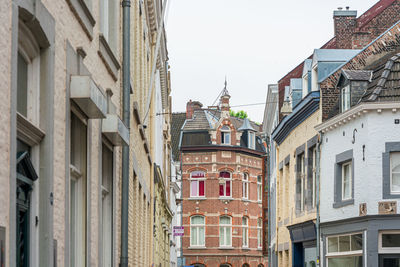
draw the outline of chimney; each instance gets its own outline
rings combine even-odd
[[[186,119],[192,119],[193,117],[194,111],[202,108],[203,104],[198,101],[194,101],[190,100],[191,101],[187,102],[186,111]]]
[[[352,10],[347,6],[345,10],[341,7],[333,12],[334,26],[334,32],[336,39],[336,49],[352,49],[352,36],[356,29],[357,25],[357,10]]]

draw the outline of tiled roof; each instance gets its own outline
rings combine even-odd
[[[186,113],[184,112],[180,112],[182,113],[172,113],[171,132],[172,153],[173,159],[175,161],[179,161],[179,150],[180,134],[183,123],[184,124],[186,117]]]
[[[400,53],[387,60],[384,60],[378,67],[374,69],[371,81],[366,91],[363,96],[361,101],[366,102],[370,102],[377,101],[375,102],[392,101],[400,101]]]
[[[361,81],[369,81],[371,78],[372,71],[368,70],[347,70],[343,69],[342,72],[346,79],[350,80]]]
[[[210,129],[210,124],[205,113],[205,110],[201,109],[199,109],[194,111],[192,119],[187,119],[184,125],[183,131],[197,130]]]

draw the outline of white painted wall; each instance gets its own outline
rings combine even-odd
[[[400,124],[394,124],[394,119],[400,118],[400,112],[395,113],[389,110],[383,110],[380,114],[376,111],[371,111],[357,118],[353,119],[349,122],[324,134],[321,150],[321,179],[320,190],[321,194],[320,203],[320,214],[321,222],[325,222],[339,220],[351,217],[359,217],[359,203],[367,203],[367,214],[370,215],[378,214],[378,202],[382,200],[382,154],[385,150],[385,142],[400,142]],[[354,204],[337,209],[333,208],[334,198],[334,174],[335,156],[345,151],[353,148],[354,166]],[[355,136],[355,143],[352,145],[353,133],[353,129],[357,129]],[[363,161],[363,145],[365,145],[365,161]],[[398,213],[400,212],[398,199],[392,199],[397,201]],[[385,201],[390,201],[391,199],[385,199]]]

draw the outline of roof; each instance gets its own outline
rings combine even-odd
[[[179,161],[179,146],[181,129],[185,121],[186,117],[186,113],[185,112],[181,112],[179,113],[173,113],[172,115],[171,128],[171,136],[172,152],[172,156],[174,161]]]
[[[250,124],[250,122],[248,118],[245,118],[243,121],[242,125],[238,128],[237,129],[238,131],[242,131],[247,130],[255,131],[255,130]]]
[[[364,81],[369,81],[371,78],[372,71],[368,70],[348,70],[344,69],[342,70],[342,74],[347,80]]]
[[[379,66],[373,70],[372,77],[367,89],[361,99],[362,102],[369,102],[400,101],[400,53],[399,53],[392,57],[387,60],[383,60]]]
[[[303,68],[303,72],[302,76],[305,76],[310,70],[311,72],[312,60],[313,59],[306,59],[304,62]]]
[[[296,90],[302,90],[302,78],[293,78],[291,79],[290,80],[290,89],[291,91]]]
[[[319,62],[346,62],[349,60],[361,51],[362,50],[350,49],[315,49],[314,52],[312,62],[312,66],[313,66]]]
[[[187,119],[183,127],[183,130],[186,131],[194,130],[207,129],[207,130],[211,128],[210,125],[209,121],[205,113],[205,110],[201,109],[196,109],[198,110],[194,110],[193,117],[192,119]]]

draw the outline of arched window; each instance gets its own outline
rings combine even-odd
[[[232,181],[231,177],[231,173],[225,171],[221,171],[219,175],[219,196],[222,197],[231,197],[232,195],[231,193],[232,189],[231,185]]]
[[[248,199],[249,195],[249,175],[248,173],[244,173],[243,176],[243,182],[242,189],[243,199]]]
[[[190,197],[205,197],[205,173],[202,171],[192,171],[190,175]]]
[[[259,264],[258,267],[264,267],[264,265],[263,264]]]
[[[226,263],[225,264],[221,264],[220,267],[231,267],[231,265]]]
[[[241,266],[244,267],[250,267],[250,265],[246,263],[245,263]]]
[[[205,220],[204,216],[200,216],[196,215],[197,216],[192,216],[190,219],[190,246],[198,246],[200,247],[205,246]]]
[[[258,248],[262,248],[262,218],[258,218],[257,223],[257,243]]]
[[[220,229],[219,233],[220,247],[231,247],[232,245],[232,224],[231,217],[227,216],[224,216],[220,217]]]
[[[231,131],[229,127],[225,125],[221,128],[221,144],[228,145],[232,144],[231,143]]]
[[[260,175],[258,176],[257,177],[257,199],[260,203],[262,200],[262,192],[263,194],[262,185],[262,176]]]
[[[242,246],[246,248],[249,247],[249,235],[248,237],[249,232],[248,225],[248,219],[247,217],[243,217],[242,220]]]

